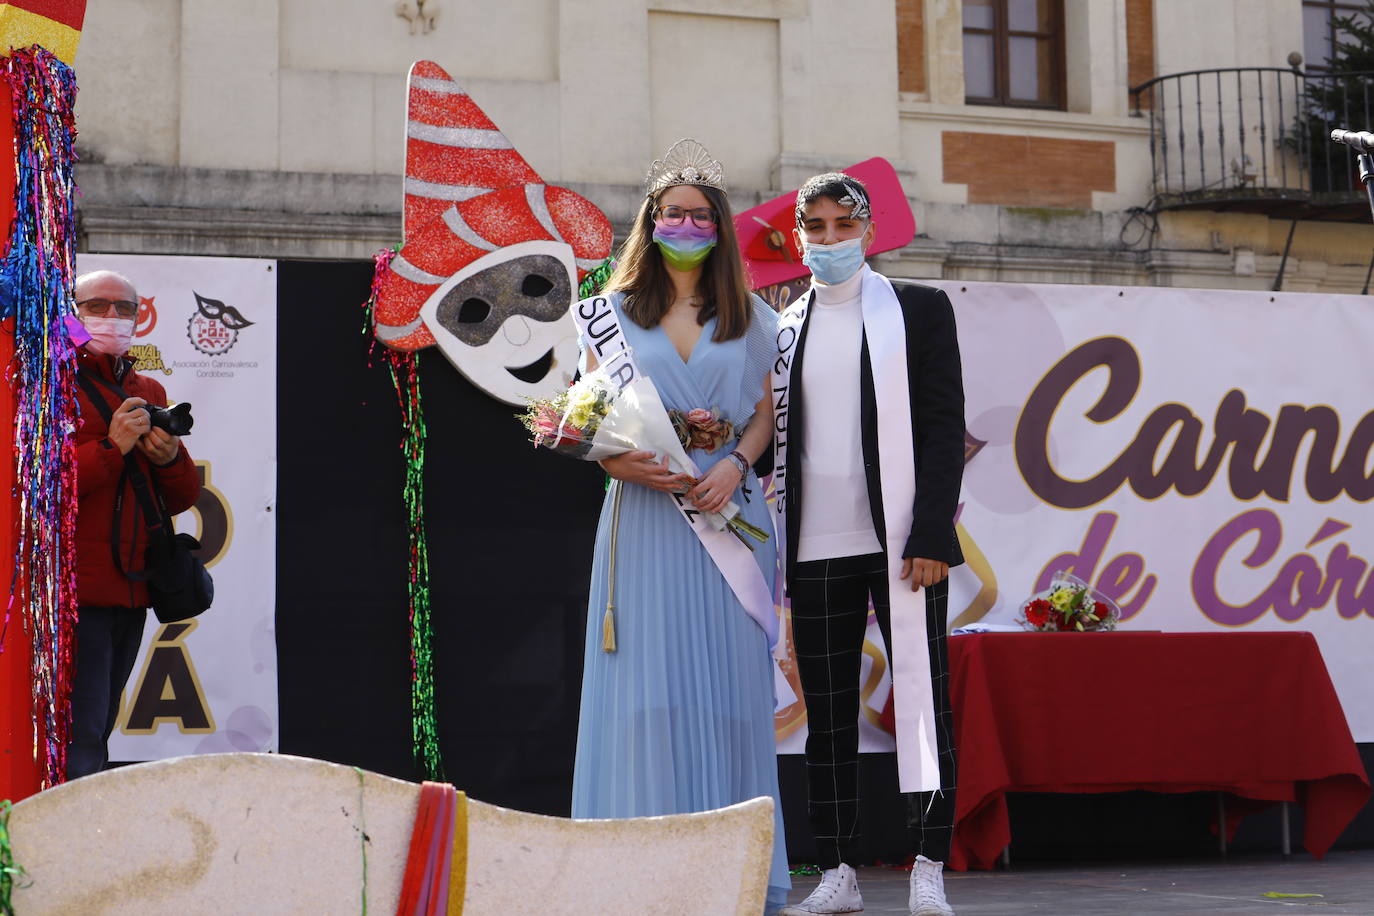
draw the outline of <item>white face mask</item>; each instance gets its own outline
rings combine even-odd
[[[132,319],[112,317],[86,317],[81,320],[92,338],[85,346],[93,352],[117,356],[124,356],[130,348],[136,321]]]

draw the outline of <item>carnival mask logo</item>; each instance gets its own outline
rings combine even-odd
[[[253,324],[234,308],[218,300],[207,298],[193,291],[197,304],[197,309],[189,319],[187,334],[194,348],[205,355],[214,356],[221,355],[229,351],[237,340],[239,331]]]
[[[436,345],[466,378],[494,398],[522,407],[531,398],[552,397],[567,386],[575,372],[577,331],[569,310],[582,277],[609,258],[612,236],[609,220],[593,204],[568,189],[545,184],[457,82],[431,61],[416,62],[409,74],[403,245],[379,281],[374,314],[376,339],[394,349],[413,351]]]
[[[154,303],[154,297],[139,297],[139,304],[136,315],[136,326],[134,337],[145,337],[153,331],[157,324],[157,313]]]

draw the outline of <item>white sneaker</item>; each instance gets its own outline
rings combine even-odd
[[[917,857],[911,873],[910,884],[909,907],[911,916],[955,916],[954,911],[946,900],[943,883],[943,863],[930,860],[921,855]]]
[[[779,911],[778,916],[810,916],[857,913],[865,909],[857,884],[857,877],[853,868],[843,863],[836,868],[825,870],[822,874],[822,880],[816,889],[801,903],[788,906]]]

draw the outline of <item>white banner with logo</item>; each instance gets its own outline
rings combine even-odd
[[[1127,287],[1060,286],[927,281],[948,291],[957,317],[965,388],[968,447],[958,529],[969,562],[951,572],[950,625],[1014,626],[1021,604],[1061,569],[1074,573],[1120,604],[1124,629],[1174,631],[1311,631],[1318,641],[1356,741],[1374,742],[1374,574],[1374,454],[1374,363],[1374,304],[1359,296]],[[888,696],[885,654],[875,625],[870,625],[862,676],[863,750],[891,750],[891,738],[878,727]],[[779,751],[801,752],[805,714],[799,703],[778,713]]]
[[[125,690],[119,721],[110,742],[110,760],[135,761],[209,752],[277,750],[278,740],[277,679],[275,635],[276,373],[276,265],[271,260],[80,254],[77,272],[111,269],[129,277],[139,293],[140,308],[132,351],[139,371],[161,382],[171,402],[191,402],[195,426],[184,442],[202,474],[203,492],[195,508],[177,517],[177,528],[199,538],[216,588],[213,607],[198,618],[179,624],[160,625],[150,612],[140,654]]]

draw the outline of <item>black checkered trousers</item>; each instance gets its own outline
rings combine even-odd
[[[809,813],[822,870],[851,862],[850,851],[859,834],[858,761],[861,662],[870,596],[890,660],[894,656],[891,635],[889,589],[885,555],[877,554],[796,563],[790,589],[793,642],[808,718],[808,736],[805,749],[809,794]],[[941,789],[906,795],[908,822],[915,851],[934,861],[947,862],[953,833],[957,763],[950,701],[946,619],[948,581],[925,588],[926,619]]]

